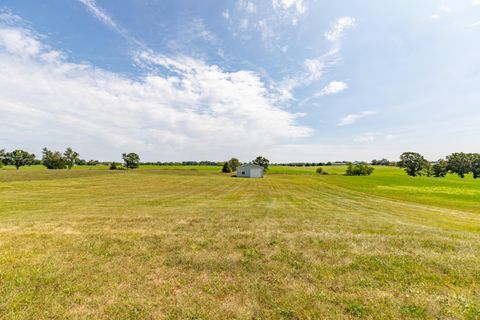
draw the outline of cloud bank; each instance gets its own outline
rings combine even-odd
[[[72,63],[63,52],[51,48],[44,42],[45,38],[21,23],[21,19],[8,12],[0,14],[0,110],[2,114],[0,133],[7,145],[14,145],[17,136],[22,136],[22,140],[38,143],[38,149],[44,146],[61,147],[78,144],[85,150],[107,157],[113,152],[135,151],[146,154],[149,160],[171,159],[176,154],[186,157],[193,155],[213,154],[221,157],[232,155],[250,157],[261,151],[264,146],[309,136],[313,129],[297,124],[296,120],[302,115],[286,111],[278,105],[278,95],[270,90],[256,73],[245,70],[228,72],[217,66],[186,56],[166,56],[147,50],[138,51],[134,58],[138,64],[148,66],[149,73],[137,79],[101,69],[85,63]],[[107,16],[93,10],[96,17],[120,32],[126,32]],[[88,6],[95,2],[82,0]]]

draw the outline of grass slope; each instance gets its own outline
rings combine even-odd
[[[477,319],[480,315],[480,229],[479,182],[452,177],[442,180],[426,178],[409,178],[394,168],[378,168],[372,177],[318,176],[303,171],[314,172],[314,168],[276,168],[264,179],[240,179],[198,168],[143,169],[132,172],[89,169],[66,171],[50,171],[34,168],[23,170],[0,170],[0,319],[229,319],[402,318],[440,318]],[[341,168],[325,168],[333,172]]]

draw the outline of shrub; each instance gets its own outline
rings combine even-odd
[[[322,175],[328,175],[328,172],[325,171],[320,167],[316,169],[316,173]]]
[[[346,171],[346,175],[349,176],[368,176],[372,174],[374,170],[374,168],[370,166],[363,164],[358,164],[354,165],[350,162],[349,164]]]
[[[109,168],[111,170],[117,170],[118,168],[118,164],[116,162],[112,162]]]

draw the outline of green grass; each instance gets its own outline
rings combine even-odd
[[[325,167],[327,171],[336,175],[318,176],[313,168],[273,167],[265,179],[240,179],[219,173],[220,167],[144,167],[135,171],[110,171],[103,167],[83,168],[67,171],[51,171],[34,167],[18,170],[0,170],[0,319],[343,319],[347,318],[406,319],[479,319],[480,312],[480,182],[470,178],[463,180],[450,176],[444,179],[407,177],[400,169],[379,167],[371,177],[348,177],[341,175],[345,167]]]

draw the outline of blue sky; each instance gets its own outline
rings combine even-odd
[[[365,160],[384,157],[395,159],[404,151],[418,151],[433,160],[455,151],[478,152],[480,147],[480,0],[368,1],[274,0],[196,1],[136,0],[124,1],[102,0],[48,0],[42,1],[0,0],[0,148],[23,148],[39,154],[44,146],[54,149],[75,148],[86,159],[117,160],[122,152],[138,152],[144,161],[202,160],[222,160],[235,156],[246,162],[261,154],[276,162],[301,161]]]

